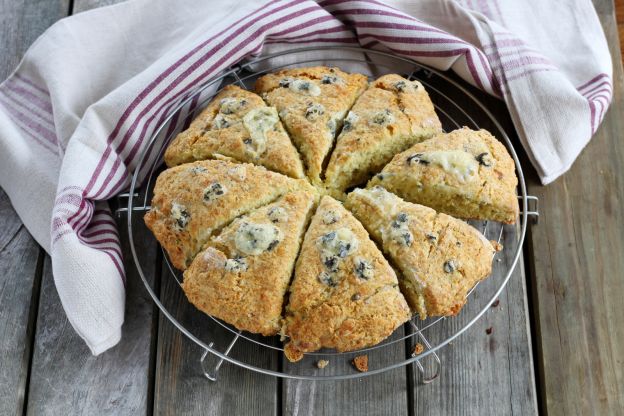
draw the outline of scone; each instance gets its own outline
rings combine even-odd
[[[515,190],[517,183],[513,161],[503,144],[485,130],[474,131],[466,127],[446,134],[442,134],[413,146],[409,149],[395,156],[389,164],[368,183],[369,188],[379,185],[408,201],[424,205],[453,216],[468,219],[494,220],[506,223],[514,223],[519,212],[519,208]]]
[[[478,282],[490,275],[495,248],[476,229],[464,222],[424,206],[407,202],[380,187],[376,187],[369,189],[357,189],[348,195],[345,205],[364,225],[372,236],[382,247],[384,252],[401,273],[399,280],[402,291],[411,307],[423,319],[429,316],[445,316],[456,315],[466,302],[467,293]]]
[[[313,217],[309,228],[305,235],[301,251],[296,266],[284,323],[283,335],[290,337],[284,351],[289,361],[299,361],[305,352],[315,351],[323,347],[334,348],[340,351],[349,351],[375,345],[391,334],[399,326],[411,317],[410,309],[399,290],[397,277],[391,267],[369,237],[365,229],[340,203],[329,196],[325,196]]]
[[[320,177],[323,163],[333,145],[336,134],[342,126],[342,121],[358,96],[363,92],[367,85],[367,78],[360,74],[348,74],[336,68],[318,67],[289,69],[263,76],[256,81],[255,88],[271,106],[276,107],[283,123],[302,156],[308,177],[315,184],[320,184]]]
[[[284,194],[296,190],[309,190],[314,193],[314,189],[307,181],[294,179],[251,164],[239,164],[218,160],[209,160],[185,164],[168,169],[160,174],[155,185],[151,208],[145,216],[145,222],[167,252],[174,266],[182,270],[186,269],[194,257],[214,233],[237,217],[263,205],[269,204]]]
[[[316,196],[304,191],[287,194],[276,202],[253,211],[237,219],[207,243],[207,248],[200,252],[184,274],[183,289],[190,302],[203,312],[226,321],[239,329],[268,336],[277,334],[281,327],[281,317],[283,302],[303,236]]]
[[[271,170],[296,178],[304,178],[303,166],[297,151],[291,142],[280,121],[276,109],[266,105],[260,96],[230,84],[223,89],[191,124],[189,128],[178,135],[166,150],[164,160],[169,167],[198,160],[212,159],[224,156],[238,161],[259,164]]]
[[[423,86],[417,81],[410,81],[396,74],[384,75],[372,83],[368,89],[359,97],[343,123],[343,128],[338,138],[325,174],[325,183],[334,195],[339,195],[352,186],[363,184],[373,175],[378,172],[397,154],[405,150],[414,144],[430,138],[434,135],[442,132],[441,124],[435,112],[433,104]]]

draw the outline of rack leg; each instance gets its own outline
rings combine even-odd
[[[439,357],[436,352],[432,352],[429,356],[433,358],[434,368],[433,372],[428,375],[425,369],[420,360],[415,361],[414,363],[418,369],[421,374],[421,382],[424,384],[428,384],[432,382],[439,377],[441,370],[442,365]],[[410,324],[422,343],[425,345],[426,349],[431,349],[431,345],[413,321],[410,321]]]
[[[201,363],[203,373],[206,378],[211,381],[217,381],[219,371],[224,361],[222,358],[219,358],[214,366],[210,368],[207,363],[206,359],[209,353],[208,349],[204,351],[200,359],[200,365]],[[242,331],[239,331],[232,340],[225,351],[224,355],[228,356],[237,341]],[[214,343],[211,342],[208,347],[213,348]]]

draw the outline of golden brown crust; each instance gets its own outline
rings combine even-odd
[[[345,204],[364,225],[376,241],[382,245],[384,252],[401,272],[401,288],[412,309],[424,319],[428,316],[443,316],[456,315],[465,303],[467,294],[476,283],[486,278],[491,273],[494,248],[476,229],[462,221],[420,205],[407,202],[380,187],[369,189],[358,189],[349,194]]]
[[[359,355],[361,356],[356,356],[352,361],[353,366],[359,371],[362,372],[367,372],[369,368],[368,365],[368,356],[366,355]]]
[[[414,144],[430,138],[434,135],[442,132],[441,124],[435,112],[434,107],[424,87],[417,81],[410,81],[398,75],[392,74],[383,76],[375,81],[370,86],[358,99],[348,114],[325,173],[325,183],[328,188],[342,192],[350,187],[365,183],[373,174],[378,172],[396,155]]]
[[[218,160],[208,160],[181,165],[166,170],[160,174],[155,185],[151,208],[145,217],[145,222],[167,252],[174,266],[182,270],[186,269],[194,257],[209,239],[212,233],[226,225],[238,216],[275,200],[288,192],[296,190],[308,190],[315,192],[305,180],[296,180],[251,164],[239,164]]]
[[[261,77],[256,82],[255,89],[272,106],[276,107],[283,123],[301,154],[307,170],[307,175],[313,183],[319,184],[322,165],[333,144],[335,136],[348,110],[367,86],[367,78],[360,74],[348,74],[336,68],[320,67],[288,69]]]
[[[204,312],[228,322],[239,329],[268,336],[277,334],[281,326],[281,317],[283,302],[301,242],[316,196],[305,191],[288,194],[276,202],[258,209],[236,220],[208,242],[208,247],[197,255],[191,265],[184,273],[183,289],[191,303]],[[253,232],[253,227],[259,230],[278,230],[271,238],[270,244],[262,246],[262,241],[255,243],[258,252],[250,253],[241,238],[258,238]],[[244,235],[251,229],[250,236]]]
[[[229,84],[220,92],[191,124],[188,129],[182,132],[174,139],[165,152],[165,162],[170,167],[197,160],[214,159],[222,155],[243,162],[254,163],[295,178],[304,178],[303,166],[298,154],[283,127],[279,119],[258,139],[250,134],[244,118],[253,111],[269,109],[259,95]]]
[[[409,201],[425,205],[458,218],[493,220],[508,223],[515,222],[519,209],[515,190],[517,183],[514,163],[503,144],[485,130],[474,131],[465,127],[446,134],[442,134],[413,146],[409,149],[395,156],[387,166],[369,182],[368,187],[379,185]]]
[[[392,333],[395,329],[410,318],[410,309],[399,291],[397,277],[392,269],[360,223],[338,202],[327,196],[322,199],[307,231],[295,269],[295,275],[291,288],[283,332],[290,339],[284,349],[288,360],[297,361],[306,352],[315,351],[323,347],[335,348],[339,351],[350,351],[377,344]]]

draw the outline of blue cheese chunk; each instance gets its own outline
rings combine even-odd
[[[227,259],[224,266],[225,270],[229,272],[243,272],[247,270],[248,266],[245,258],[237,257],[232,259]]]
[[[237,250],[248,255],[258,255],[275,248],[283,238],[282,233],[278,228],[271,224],[260,224],[247,222],[243,222],[236,231],[234,239],[235,245]]]
[[[174,202],[171,208],[171,216],[174,221],[174,226],[178,231],[182,231],[187,226],[190,219],[190,214],[185,206]]]
[[[349,112],[344,120],[343,127],[342,131],[345,132],[351,130],[356,123],[358,122],[359,118],[359,116],[355,113],[351,111],[349,111]]]
[[[273,107],[259,107],[248,112],[243,119],[243,124],[248,131],[251,139],[249,145],[254,153],[261,154],[266,150],[267,137],[267,133],[274,128],[279,121],[277,110]]]
[[[225,114],[233,114],[239,111],[239,110],[247,105],[247,100],[243,99],[232,98],[228,97],[221,100],[219,109],[220,113]]]
[[[312,96],[319,96],[321,92],[321,88],[310,80],[295,79],[289,78],[285,78],[280,81],[280,86],[288,88],[292,91],[300,94]]]
[[[403,212],[399,212],[394,218],[389,227],[387,235],[391,240],[403,246],[411,246],[414,239],[412,234],[409,228],[409,218],[407,214]]]
[[[278,206],[274,206],[269,209],[267,214],[269,219],[274,223],[283,223],[287,221],[288,221],[288,214],[286,210],[282,207]]]
[[[469,182],[473,180],[477,177],[479,163],[471,153],[459,150],[449,150],[447,151],[433,151],[424,153],[420,158],[420,160],[437,165],[447,172],[453,175],[461,182]]]

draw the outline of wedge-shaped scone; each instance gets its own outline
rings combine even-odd
[[[251,164],[239,164],[218,160],[209,160],[185,164],[166,170],[160,174],[155,185],[151,208],[145,217],[145,222],[167,252],[174,266],[182,270],[186,269],[194,257],[214,233],[237,217],[263,205],[269,204],[284,194],[296,190],[308,190],[314,193],[314,188],[302,179],[293,179]]]
[[[350,351],[374,345],[386,338],[399,326],[410,318],[410,309],[398,288],[398,281],[394,271],[371,240],[363,227],[340,203],[329,196],[324,196],[305,236],[295,270],[295,276],[291,286],[283,333],[290,338],[285,347],[285,354],[290,361],[299,361],[305,352],[315,351],[323,347],[334,348],[340,351]]]
[[[474,131],[465,127],[446,134],[442,134],[413,146],[409,149],[395,156],[387,166],[369,182],[369,187],[380,185],[408,201],[418,203],[459,218],[493,220],[508,223],[515,222],[519,209],[516,193],[517,179],[514,169],[514,163],[503,144],[485,130]]]
[[[198,160],[212,159],[224,156],[238,161],[254,163],[295,178],[304,178],[303,166],[297,151],[291,142],[279,119],[276,109],[266,105],[260,96],[230,84],[224,88],[191,124],[189,128],[178,135],[165,151],[165,162],[169,167]]]
[[[224,320],[239,329],[268,336],[276,334],[280,330],[282,307],[305,229],[316,196],[307,192],[288,193],[277,202],[253,211],[237,219],[209,242],[206,249],[199,253],[184,274],[183,289],[191,303],[205,313]]]
[[[266,75],[258,79],[255,86],[256,91],[261,94],[270,105],[276,107],[284,125],[302,155],[308,177],[316,184],[320,183],[320,176],[323,163],[333,145],[336,134],[342,126],[342,121],[358,96],[363,92],[367,85],[367,78],[360,74],[348,74],[336,68],[317,67],[284,70],[273,74]]]
[[[328,165],[325,175],[325,185],[338,195],[350,187],[364,183],[373,175],[379,172],[396,154],[405,150],[414,144],[430,138],[434,135],[442,132],[441,124],[435,112],[433,104],[421,83],[417,81],[410,81],[396,74],[390,74],[377,79],[357,100],[347,116]]]
[[[465,303],[467,294],[475,284],[490,275],[495,248],[475,228],[462,221],[424,206],[407,202],[380,187],[375,187],[367,190],[357,189],[348,195],[345,205],[364,225],[373,237],[382,247],[385,253],[402,274],[399,279],[402,291],[411,307],[423,319],[429,316],[443,316],[456,315]]]

